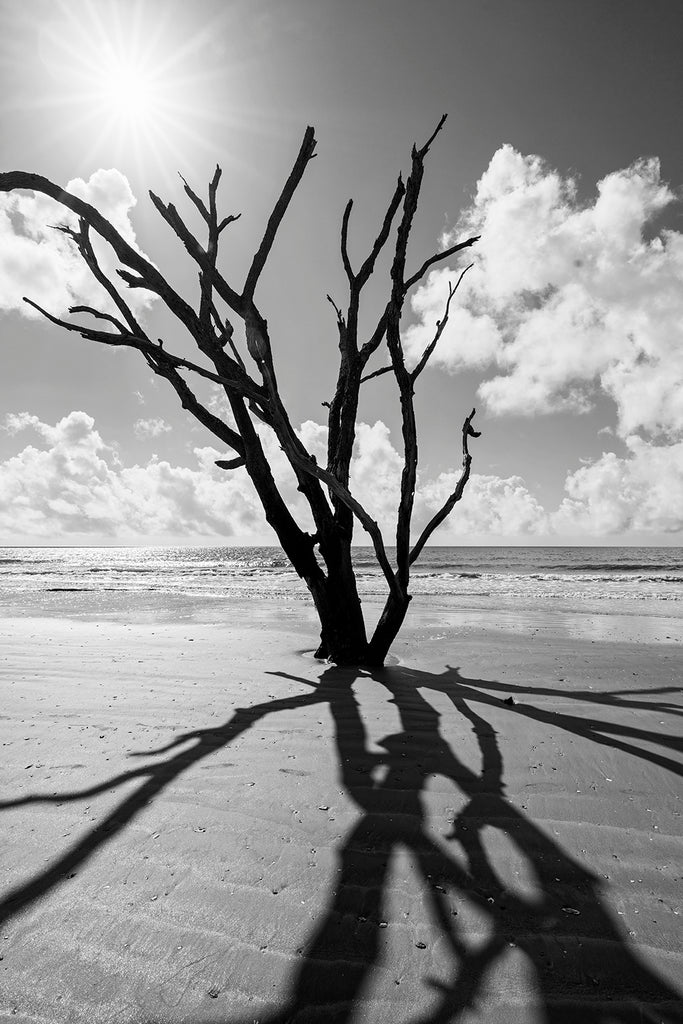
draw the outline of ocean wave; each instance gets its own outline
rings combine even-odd
[[[307,589],[281,550],[274,548],[206,548],[68,548],[0,549],[1,598],[50,592],[105,591],[134,595],[155,589],[160,595],[186,595],[192,599],[280,597],[307,600]],[[616,600],[670,602],[683,600],[683,563],[680,549],[569,549],[499,548],[427,548],[411,575],[411,593],[426,598],[526,600],[612,602]],[[370,549],[353,550],[359,593],[373,599],[386,597],[386,583]]]
[[[126,566],[124,567],[112,566],[99,566],[95,567],[90,567],[85,570],[90,573],[101,573],[105,572],[116,573],[147,574],[160,571],[156,568],[152,567]]]
[[[46,592],[94,592],[95,588],[81,587],[50,587],[45,589]]]
[[[683,562],[674,564],[661,562],[651,563],[636,562],[574,563],[557,563],[553,565],[542,565],[538,568],[563,572],[612,572],[616,573],[633,572],[660,572],[683,571]]]

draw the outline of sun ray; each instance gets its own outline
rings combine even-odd
[[[252,149],[257,140],[280,137],[286,130],[281,115],[254,102],[246,84],[255,73],[255,58],[241,47],[227,60],[225,45],[216,45],[216,39],[236,38],[240,23],[235,5],[227,5],[200,26],[176,3],[153,5],[141,0],[130,0],[125,5],[111,0],[51,0],[50,17],[39,25],[25,13],[21,27],[0,40],[0,68],[15,80],[23,80],[27,39],[39,32],[38,58],[31,74],[31,86],[6,109],[24,114],[41,126],[33,136],[48,159],[58,152],[67,177],[87,177],[99,167],[116,167],[130,179],[136,193],[147,187],[173,195],[178,188],[176,171],[200,183],[216,162],[266,178],[267,168],[252,165]]]
[[[37,32],[37,63],[30,76],[31,86],[4,105],[4,111],[36,117],[42,123],[38,138],[46,152],[63,149],[73,154],[73,175],[87,175],[97,166],[114,166],[143,180],[160,178],[169,185],[178,167],[191,174],[191,162],[211,151],[213,158],[225,161],[215,142],[226,130],[253,128],[247,105],[239,110],[236,91],[244,61],[238,58],[230,65],[212,44],[229,17],[225,8],[197,28],[177,5],[153,5],[136,0],[124,5],[106,0],[54,0],[49,17],[37,27],[27,14],[13,21],[13,31],[0,38],[0,68],[15,80],[25,79],[26,38]]]

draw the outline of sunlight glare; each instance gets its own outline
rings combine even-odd
[[[100,78],[94,91],[96,99],[100,101],[105,109],[120,118],[139,122],[143,122],[154,118],[159,111],[159,98],[152,75],[146,72],[132,61],[113,58],[102,70]]]
[[[68,161],[70,175],[89,176],[94,167],[116,167],[145,181],[163,181],[168,190],[177,186],[176,167],[185,173],[215,165],[217,138],[253,127],[254,117],[240,100],[248,60],[233,52],[228,60],[224,40],[240,34],[242,23],[232,4],[220,4],[207,16],[199,18],[191,5],[172,0],[160,4],[138,0],[45,0],[45,18],[35,19],[31,4],[13,5],[14,33],[0,33],[0,65],[12,79],[25,83],[27,87],[10,104],[34,125],[32,144],[47,157],[62,152]],[[229,160],[241,160],[232,151]]]
[[[46,147],[79,141],[73,153],[85,175],[95,161],[105,166],[109,162],[148,176],[151,168],[169,183],[174,182],[174,165],[187,169],[188,154],[215,148],[216,127],[241,122],[241,112],[225,104],[217,105],[214,98],[222,93],[218,85],[226,74],[225,65],[211,42],[227,15],[223,8],[210,20],[193,29],[192,17],[176,4],[152,6],[141,0],[131,0],[124,5],[114,0],[51,0],[53,15],[39,27],[39,58],[49,90],[41,92],[38,86],[28,106],[36,110],[59,112],[54,119],[54,133],[46,132],[43,143]]]

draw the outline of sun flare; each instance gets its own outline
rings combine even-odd
[[[77,4],[61,0],[54,0],[53,16],[40,25],[38,53],[40,68],[33,77],[42,84],[42,97],[32,100],[32,107],[54,112],[54,131],[43,134],[44,146],[68,145],[76,161],[73,172],[90,173],[94,162],[106,167],[107,161],[149,178],[150,172],[170,182],[177,167],[187,169],[188,156],[214,147],[217,126],[239,121],[239,113],[232,115],[214,99],[222,93],[216,84],[225,75],[225,65],[212,45],[211,23],[194,30],[189,16],[184,22],[173,4],[152,7],[140,0],[123,5],[102,0],[83,0]]]
[[[139,123],[152,120],[161,113],[163,105],[163,91],[159,89],[153,74],[135,64],[133,60],[128,59],[112,58],[103,68],[93,91],[95,100],[100,102],[104,111],[118,118]]]

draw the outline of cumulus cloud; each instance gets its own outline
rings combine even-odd
[[[567,477],[565,488],[567,495],[553,519],[554,528],[563,533],[611,534],[632,531],[644,532],[675,533],[683,530],[683,442],[660,446],[649,443],[635,435],[626,440],[630,457],[620,459],[613,453],[604,453],[599,460],[578,470]]]
[[[6,415],[3,429],[13,436],[30,430],[37,439],[0,465],[0,533],[50,540],[72,536],[100,535],[125,542],[156,538],[240,537],[245,540],[271,535],[254,489],[244,469],[226,472],[215,466],[215,461],[226,457],[226,452],[209,446],[193,448],[194,466],[179,466],[154,457],[144,464],[126,465],[120,459],[117,447],[106,442],[96,428],[93,416],[75,410],[52,425],[27,412]],[[262,442],[286,501],[305,526],[308,522],[306,508],[292,472],[272,432],[262,428]],[[322,462],[325,458],[326,429],[309,421],[301,427],[300,436]],[[148,420],[144,429],[153,435],[166,428],[162,420]]]
[[[263,514],[245,469],[225,473],[214,464],[226,454],[210,446],[194,449],[194,467],[177,466],[155,457],[141,465],[126,466],[120,459],[116,447],[105,442],[88,413],[75,411],[51,425],[28,413],[7,415],[4,426],[12,435],[31,430],[37,439],[0,465],[0,529],[4,534],[53,540],[58,537],[100,535],[125,542],[148,538],[219,537],[261,538],[268,535]],[[544,521],[544,514],[520,479],[473,476],[466,496],[452,521],[455,536],[471,531],[536,533]],[[392,445],[388,428],[381,422],[359,425],[350,480],[354,494],[380,522],[390,543],[393,537],[402,459]],[[284,498],[302,525],[310,525],[307,508],[273,432],[262,429],[263,444]],[[420,531],[452,489],[457,475],[453,472],[421,486],[416,501],[415,529]],[[321,464],[326,460],[327,428],[309,420],[299,428],[299,436]]]
[[[117,447],[105,442],[88,413],[75,410],[52,425],[27,412],[5,416],[4,429],[12,436],[31,431],[35,440],[0,465],[0,534],[49,541],[100,536],[125,543],[156,539],[237,538],[258,543],[271,536],[246,470],[222,471],[214,463],[227,454],[209,445],[193,449],[193,466],[178,466],[155,456],[144,464],[126,465],[120,459]],[[629,456],[621,459],[610,452],[566,477],[566,497],[555,511],[545,510],[520,477],[473,474],[460,504],[434,537],[436,543],[460,542],[464,537],[550,539],[559,535],[606,536],[630,531],[672,533],[683,530],[683,442],[659,447],[634,436],[628,439]],[[392,543],[402,463],[385,424],[360,424],[351,471],[352,492],[380,523],[388,543]],[[261,440],[286,503],[304,527],[311,528],[310,517],[295,478],[272,432],[262,427]],[[454,489],[460,468],[418,482],[414,519],[414,539]],[[298,429],[299,436],[322,465],[326,457],[327,427],[308,420]],[[368,540],[359,527],[357,538]]]
[[[32,319],[41,315],[21,300],[23,296],[29,297],[55,315],[63,316],[71,305],[84,304],[108,311],[113,311],[111,300],[92,276],[71,239],[50,225],[65,224],[77,229],[77,218],[57,202],[41,194],[23,191],[0,195],[0,310],[14,310]],[[115,226],[126,241],[139,251],[130,215],[137,201],[125,176],[116,169],[99,169],[86,181],[79,178],[69,181],[65,189],[93,205]],[[91,237],[98,260],[106,274],[112,278],[118,262],[110,247],[93,232]],[[137,313],[149,306],[154,297],[142,289],[127,290],[127,301]]]
[[[361,423],[358,427],[350,478],[351,489],[370,513],[386,529],[388,538],[393,534],[403,461],[391,443],[389,428],[380,420],[373,425]]]
[[[552,529],[549,516],[534,496],[529,491],[521,477],[515,476],[504,478],[491,475],[473,474],[461,501],[440,531],[436,540],[442,543],[448,539],[461,540],[464,536],[481,535],[523,537],[536,537],[549,534]],[[416,526],[425,524],[443,504],[456,485],[460,472],[442,473],[435,481],[426,483],[419,492],[416,504]]]
[[[0,465],[0,529],[7,535],[52,539],[73,535],[96,534],[123,541],[166,536],[231,536],[236,532],[248,534],[264,522],[256,499],[244,474],[226,474],[212,464],[222,453],[211,448],[195,449],[196,468],[181,467],[153,458],[145,465],[124,466],[113,447],[104,442],[90,415],[75,410],[51,426],[26,413],[8,417],[5,425],[12,432],[31,428],[38,436],[41,446],[30,445]]]
[[[133,428],[136,435],[140,438],[152,438],[157,437],[164,433],[172,431],[172,427],[165,421],[161,418],[150,418],[148,419],[138,419],[134,424]]]
[[[469,368],[484,369],[495,360],[503,342],[502,335],[495,319],[480,306],[474,307],[473,296],[468,290],[474,271],[474,266],[464,279],[451,304],[448,321],[431,358],[430,365],[443,367],[454,373]],[[430,273],[424,285],[415,292],[411,300],[411,309],[418,319],[404,331],[402,337],[408,364],[415,365],[434,335],[438,322],[443,318],[449,282],[455,284],[454,272],[445,267]]]
[[[683,234],[670,230],[653,233],[653,219],[676,198],[661,178],[658,159],[643,159],[600,180],[593,201],[581,202],[576,181],[553,170],[539,156],[524,156],[508,144],[499,148],[479,181],[473,202],[443,241],[445,245],[466,234],[481,234],[474,265],[454,299],[452,316],[432,361],[449,369],[490,366],[494,372],[480,385],[480,394],[492,413],[547,413],[564,409],[581,412],[589,409],[599,388],[615,401],[620,437],[643,431],[676,440],[683,432]],[[442,315],[451,270],[434,271],[412,299],[416,321],[404,336],[407,351],[414,362],[433,334],[435,321]]]

